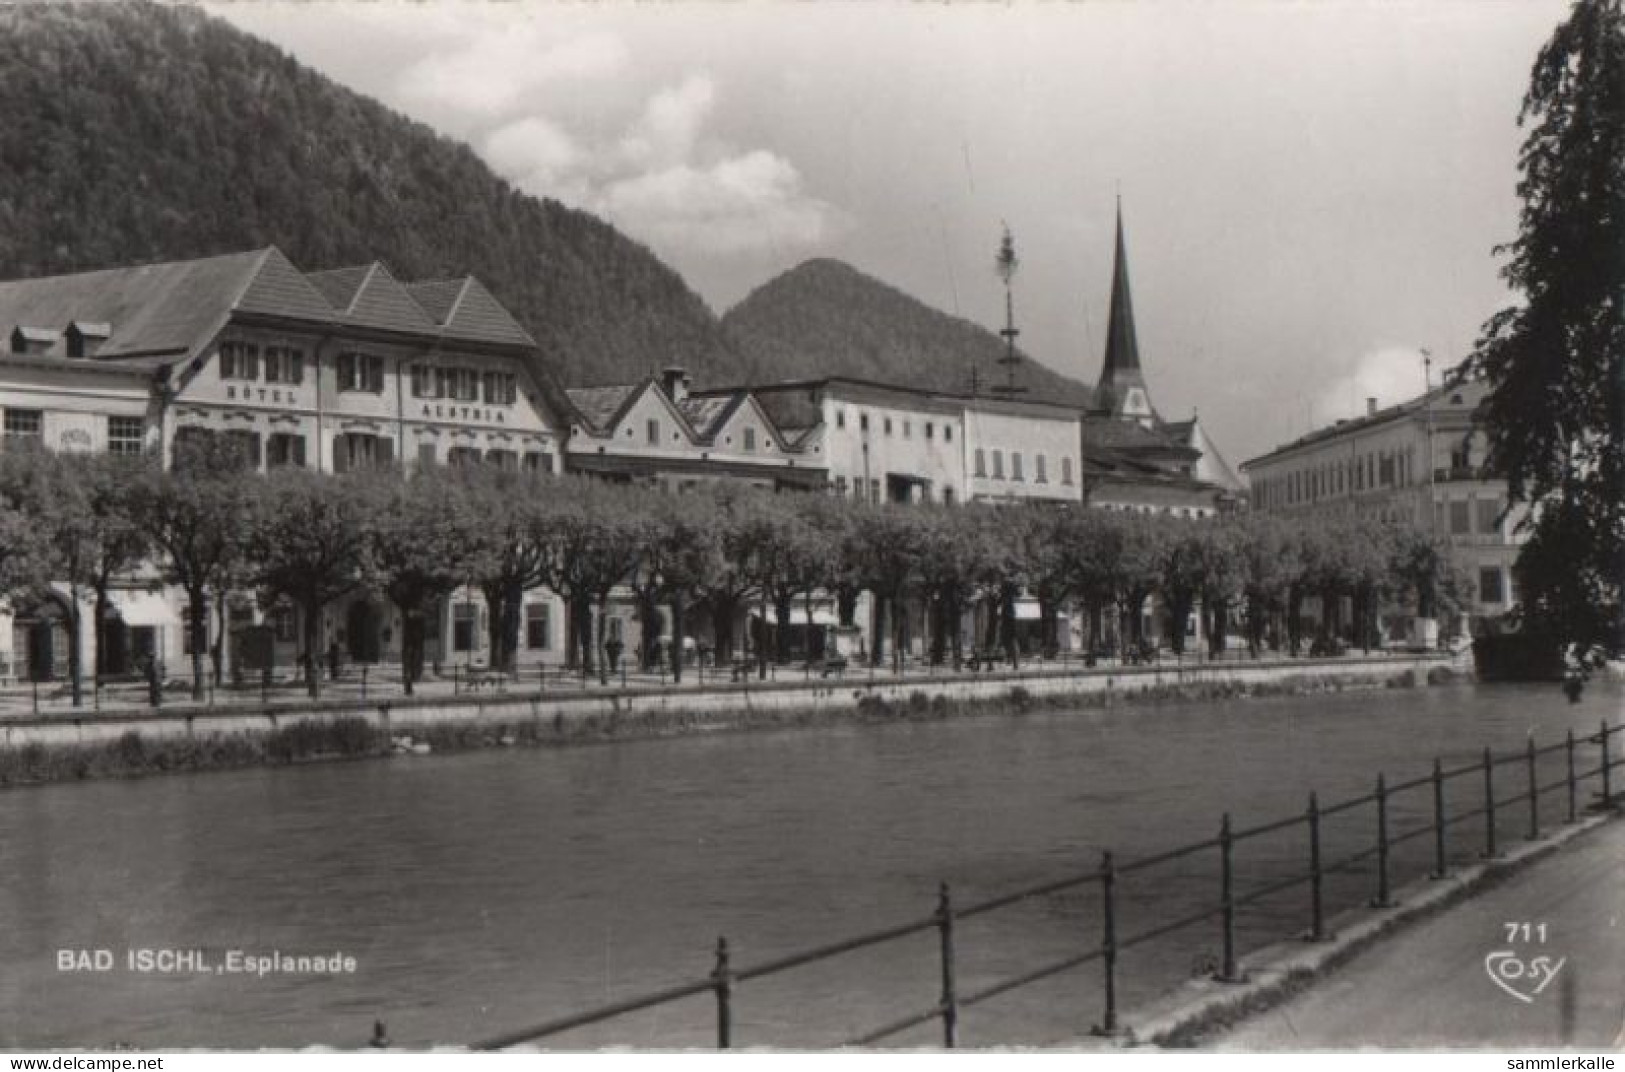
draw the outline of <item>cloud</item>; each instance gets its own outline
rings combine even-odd
[[[806,194],[799,173],[789,161],[769,151],[755,150],[700,166],[682,164],[616,181],[601,192],[597,207],[618,224],[658,245],[732,256],[814,245],[826,239],[837,217],[832,207]]]
[[[542,39],[541,30],[530,24],[487,26],[444,49],[436,50],[403,71],[398,80],[401,98],[428,112],[458,115],[462,120],[495,118],[523,106],[536,90],[561,82],[603,81],[621,76],[629,66],[629,50],[617,36],[598,32],[550,44]]]
[[[1420,396],[1424,389],[1422,355],[1415,347],[1387,346],[1368,351],[1357,360],[1354,371],[1329,383],[1316,404],[1315,417],[1318,424],[1339,418],[1359,416],[1366,411],[1367,399],[1375,398],[1377,407],[1383,408]],[[1433,373],[1434,383],[1438,383],[1439,370],[1436,366]]]
[[[641,116],[621,142],[621,152],[636,166],[672,166],[688,160],[695,150],[701,129],[711,114],[716,98],[715,84],[708,75],[689,75],[680,84],[657,91],[646,105]]]
[[[528,116],[498,128],[486,138],[483,148],[485,158],[496,170],[525,188],[553,191],[574,181],[578,172],[588,161],[587,154],[570,134],[557,124],[542,116]]]

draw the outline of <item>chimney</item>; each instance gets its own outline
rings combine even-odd
[[[685,368],[678,366],[669,366],[661,373],[661,385],[664,391],[673,402],[681,402],[687,397],[689,389],[689,378]]]
[[[1377,411],[1377,398],[1373,397],[1367,397],[1366,402],[1366,416],[1374,415]]]

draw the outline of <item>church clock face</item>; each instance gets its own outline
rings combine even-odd
[[[1138,388],[1130,388],[1126,395],[1124,405],[1124,413],[1132,415],[1147,415],[1150,411],[1144,391]]]

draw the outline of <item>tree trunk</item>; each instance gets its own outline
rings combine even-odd
[[[225,589],[217,589],[215,595],[215,609],[216,629],[214,642],[210,647],[213,681],[217,689],[225,682],[223,675],[227,638],[226,631],[229,618]]]
[[[659,601],[651,590],[645,590],[637,594],[638,613],[640,624],[640,641],[639,668],[646,673],[655,672],[660,635]]]
[[[188,592],[188,619],[187,626],[191,640],[191,656],[193,680],[192,698],[198,702],[206,698],[204,659],[204,652],[206,647],[207,613],[205,592],[200,588]]]
[[[1016,593],[1014,588],[1005,588],[1000,603],[1000,627],[1005,653],[1013,670],[1019,667],[1019,656],[1015,612]]]
[[[854,624],[858,592],[849,586],[843,586],[836,589],[837,613],[839,624],[844,627],[851,628]]]
[[[611,668],[605,650],[607,623],[607,599],[608,595],[607,591],[600,594],[597,600],[597,612],[595,654],[598,660],[600,685],[607,685]]]
[[[402,676],[405,695],[413,696],[415,683],[422,675],[424,657],[424,614],[421,598],[415,602],[409,601],[397,603],[402,617]]]
[[[962,600],[959,594],[955,592],[948,601],[949,611],[948,634],[951,647],[954,669],[958,670],[963,664],[963,643],[961,626],[963,614]]]
[[[775,659],[782,663],[789,660],[790,632],[790,619],[793,595],[786,592],[780,592],[775,599],[776,640],[775,649]],[[811,623],[809,618],[808,626],[809,632]]]
[[[94,586],[94,600],[93,607],[95,636],[97,641],[94,663],[94,679],[98,689],[106,672],[106,646],[103,641],[103,630],[109,604],[108,585],[104,582]]]
[[[72,707],[83,707],[83,656],[82,617],[78,586],[72,584],[69,589],[69,601],[68,624],[69,635],[68,654],[68,672]]]
[[[670,603],[672,633],[671,654],[672,677],[674,683],[681,683],[683,663],[685,655],[684,645],[685,635],[685,607],[681,595],[673,594]]]
[[[300,605],[304,615],[304,632],[306,640],[306,667],[307,693],[311,699],[319,699],[321,691],[321,676],[319,663],[321,648],[321,606],[319,601],[312,599],[300,600]]]
[[[932,666],[940,666],[945,659],[947,645],[946,622],[946,598],[939,593],[928,605],[930,633],[929,661]]]
[[[870,662],[873,667],[881,667],[884,656],[888,625],[886,601],[880,593],[872,593],[872,617]]]
[[[892,660],[894,673],[901,674],[903,667],[903,661],[908,643],[907,612],[904,599],[899,595],[889,600],[890,605],[893,635],[892,648]]]

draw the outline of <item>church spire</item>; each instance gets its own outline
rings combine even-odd
[[[1115,256],[1106,347],[1101,375],[1097,391],[1099,405],[1115,416],[1138,420],[1148,424],[1155,419],[1141,369],[1130,289],[1120,197],[1117,206]]]

